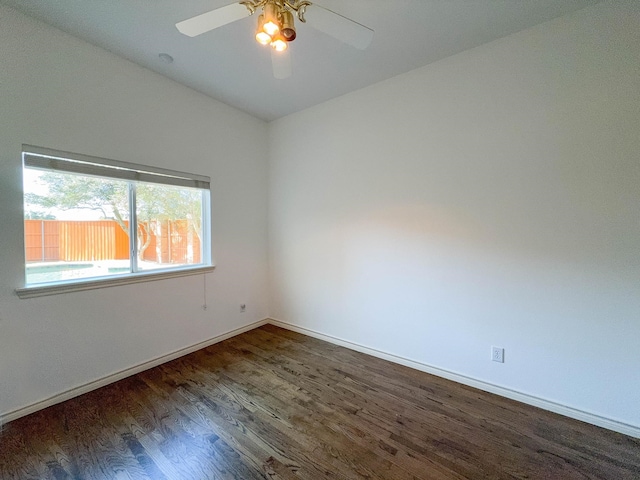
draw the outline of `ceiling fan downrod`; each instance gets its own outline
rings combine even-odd
[[[305,15],[307,7],[312,5],[312,2],[304,0],[244,0],[239,2],[242,5],[246,7],[251,15],[252,15],[256,12],[258,8],[263,8],[268,4],[274,4],[279,12],[290,11],[296,12],[298,18],[301,22],[306,23]]]

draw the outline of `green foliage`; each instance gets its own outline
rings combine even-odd
[[[139,183],[136,189],[138,222],[148,222],[172,220],[189,220],[196,234],[200,237],[201,233],[202,203],[202,195],[200,190],[173,186]]]
[[[48,193],[42,195],[30,192],[25,193],[25,208],[39,207],[49,210],[87,209],[101,211],[104,218],[111,218],[116,220],[120,223],[128,217],[128,188],[126,182],[106,180],[98,178],[52,172],[44,172],[40,177],[40,182],[47,187]]]
[[[34,210],[27,210],[29,211],[25,211],[24,217],[25,219],[34,220],[55,220],[55,216],[52,214],[40,211]]]

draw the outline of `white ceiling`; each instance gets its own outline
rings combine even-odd
[[[4,3],[58,28],[264,120],[272,120],[474,47],[596,3],[599,0],[318,0],[318,4],[376,30],[373,41],[366,51],[358,50],[297,21],[298,38],[290,46],[294,75],[281,81],[273,77],[269,49],[257,44],[254,39],[256,17],[249,17],[194,38],[181,35],[174,26],[177,22],[231,3],[226,0],[0,0]],[[163,63],[158,56],[165,52],[175,58],[172,64]],[[310,6],[307,17],[314,13]]]

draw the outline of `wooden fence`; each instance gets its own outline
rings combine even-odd
[[[143,260],[165,264],[196,264],[201,262],[200,245],[200,240],[186,220],[175,220],[156,223],[152,221],[151,228],[152,232],[150,242],[143,255]]]
[[[65,262],[81,261],[118,260],[129,258],[129,236],[114,220],[86,221],[41,220],[25,220],[25,245],[27,262],[67,261]],[[150,242],[143,255],[143,260],[165,264],[177,264],[200,263],[200,244],[198,236],[190,229],[186,220],[152,223]]]

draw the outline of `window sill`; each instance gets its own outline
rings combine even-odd
[[[196,275],[209,273],[213,271],[216,266],[200,266],[184,269],[132,274],[120,276],[114,278],[94,279],[83,281],[64,283],[50,284],[20,288],[15,290],[18,297],[24,299],[88,290],[138,283],[147,282],[179,277]]]

